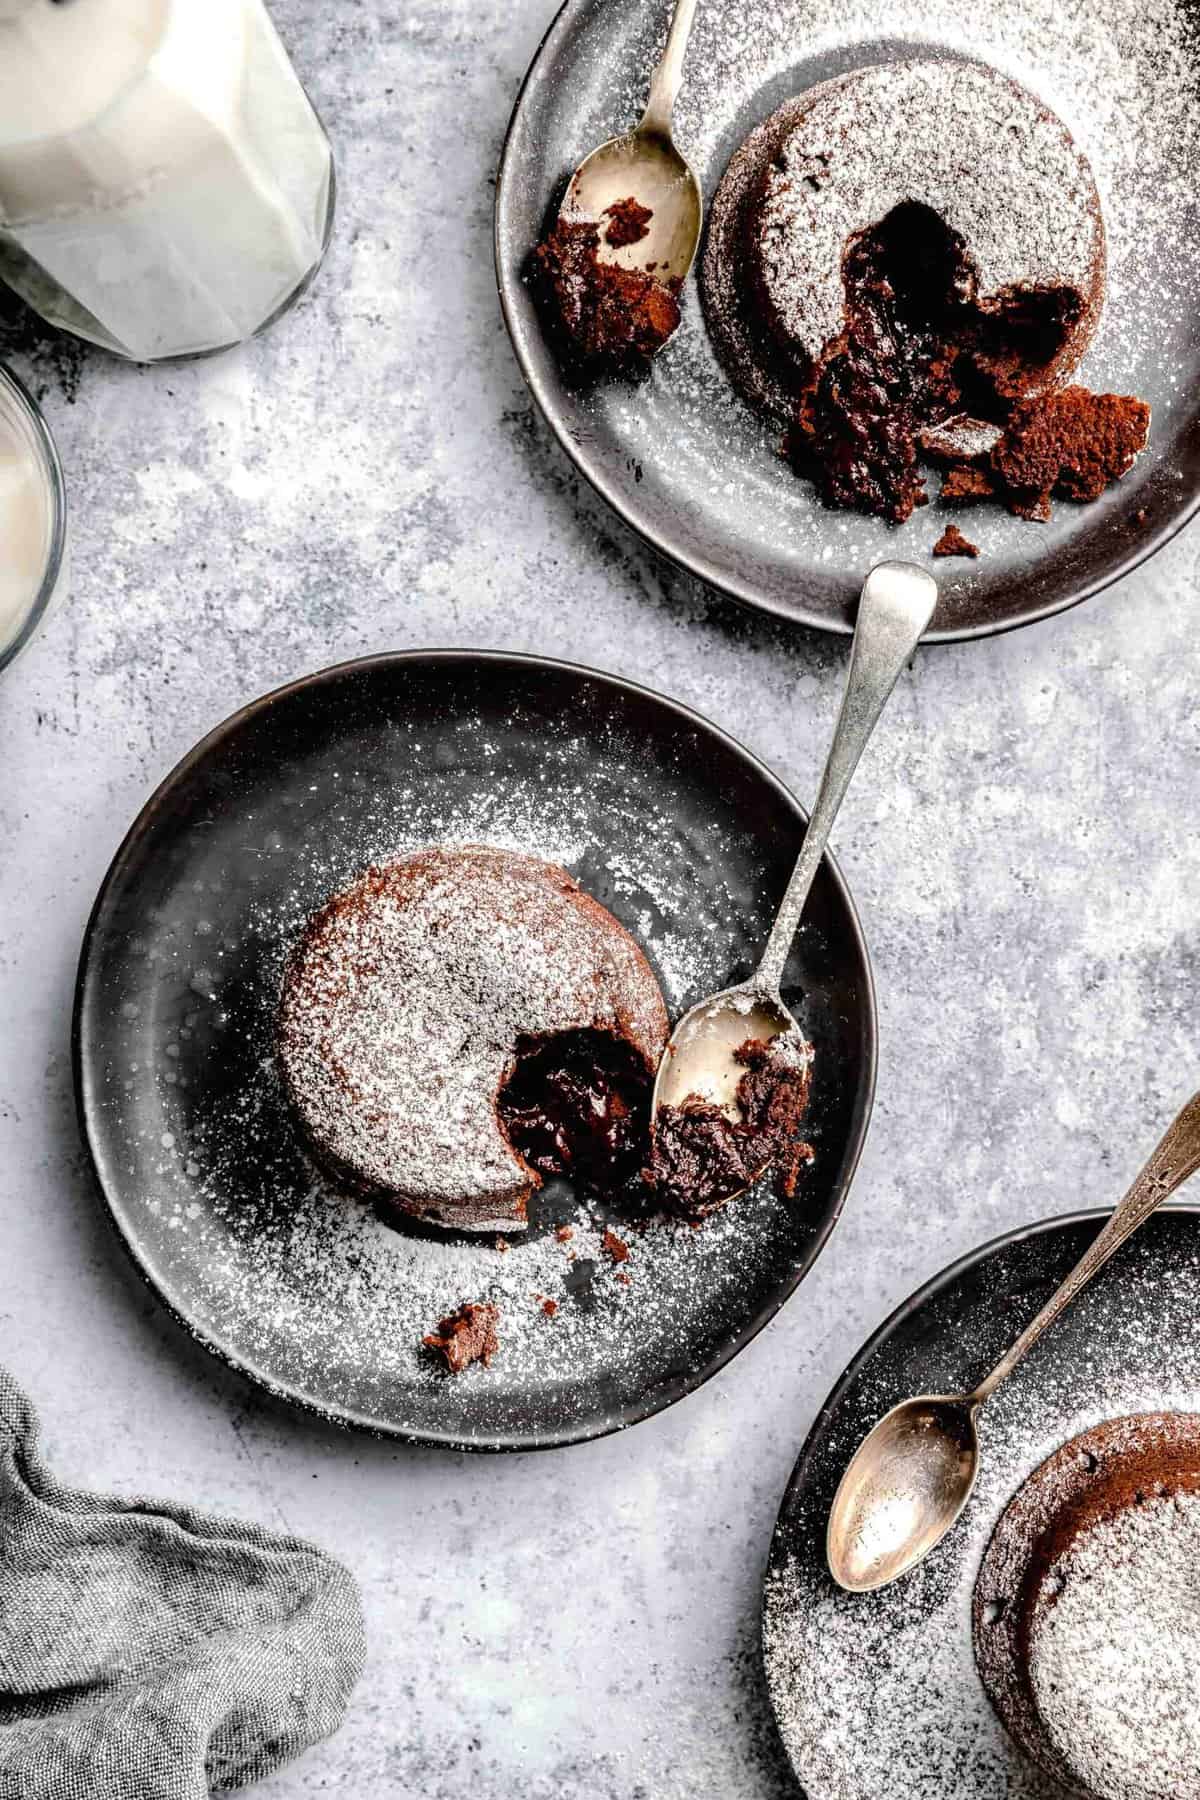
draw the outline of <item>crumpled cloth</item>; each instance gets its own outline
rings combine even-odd
[[[355,1583],[342,1565],[302,1541],[169,1504],[101,1497],[60,1486],[40,1461],[35,1413],[10,1377],[0,1369],[0,1800],[208,1800],[211,1791],[253,1782],[337,1728],[364,1659],[362,1612]]]

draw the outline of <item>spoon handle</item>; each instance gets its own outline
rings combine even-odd
[[[1116,1251],[1174,1191],[1200,1167],[1200,1093],[1184,1106],[1098,1236],[1049,1301],[970,1398],[973,1407],[983,1404],[1023,1357]]]
[[[884,561],[870,571],[862,590],[844,696],[830,749],[797,864],[782,901],[755,978],[755,985],[777,997],[786,960],[810,889],[826,847],[835,818],[864,749],[904,667],[930,621],[937,599],[937,587],[931,575],[913,564]]]
[[[652,76],[648,102],[638,130],[666,138],[670,137],[675,103],[681,83],[684,58],[697,6],[698,0],[677,0],[663,55]]]

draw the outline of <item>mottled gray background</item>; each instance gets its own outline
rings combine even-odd
[[[50,340],[13,318],[0,346],[41,395],[66,461],[75,516],[75,577],[70,601],[0,687],[0,1232],[0,1355],[39,1402],[55,1467],[81,1483],[185,1497],[308,1533],[344,1557],[364,1584],[371,1664],[341,1735],[259,1790],[280,1799],[318,1792],[444,1798],[469,1781],[479,1800],[788,1795],[754,1666],[759,1580],[776,1506],[799,1443],[826,1391],[864,1335],[919,1282],[993,1233],[1037,1216],[1111,1200],[1176,1103],[1200,1082],[1196,1016],[1200,705],[1196,700],[1197,534],[1189,532],[1124,587],[1050,624],[999,640],[927,653],[902,688],[837,833],[837,851],[862,910],[880,988],[882,1053],[876,1117],[857,1185],[832,1245],[784,1316],[703,1392],[625,1436],[562,1453],[487,1461],[412,1452],[335,1433],[273,1405],[194,1348],[128,1270],[87,1182],[72,1112],[68,1027],[74,966],[87,911],[114,847],[152,786],[208,727],[266,687],[356,653],[420,645],[492,646],[553,653],[646,680],[740,735],[809,798],[840,695],[845,646],[756,621],[657,563],[583,490],[529,408],[496,308],[490,253],[492,177],[513,95],[549,16],[549,2],[278,0],[277,17],[336,141],[343,200],[328,266],[301,308],[264,341],[214,361],[146,372]]]

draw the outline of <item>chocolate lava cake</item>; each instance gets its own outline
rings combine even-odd
[[[827,502],[901,521],[927,499],[918,457],[929,452],[920,434],[944,421],[987,440],[986,461],[1016,406],[1053,393],[1077,366],[1097,328],[1105,291],[1105,238],[1098,194],[1089,164],[1062,123],[1028,91],[997,71],[971,61],[920,59],[859,68],[788,101],[752,133],[731,160],[712,205],[703,267],[705,312],[718,353],[745,399],[787,426],[786,453]],[[1010,499],[1010,485],[1000,470],[971,497]],[[1129,428],[1145,442],[1145,408]],[[1044,489],[1082,498],[1057,478]],[[1024,516],[1041,516],[1022,486]]]
[[[973,1608],[975,1651],[980,1675],[1001,1719],[1024,1750],[1068,1789],[1096,1800],[1185,1800],[1200,1795],[1200,1415],[1156,1413],[1111,1420],[1077,1437],[1042,1464],[1013,1499],[996,1528],[977,1577]]]
[[[652,1080],[667,1038],[667,1015],[651,966],[624,927],[561,868],[535,856],[487,847],[428,848],[368,870],[311,918],[285,972],[279,1016],[279,1053],[286,1086],[314,1154],[341,1182],[435,1225],[477,1231],[522,1229],[530,1196],[552,1172],[609,1192],[636,1177],[644,1154]]]

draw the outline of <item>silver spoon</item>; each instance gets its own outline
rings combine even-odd
[[[682,282],[691,270],[701,235],[703,204],[699,182],[672,139],[672,118],[697,0],[677,0],[663,55],[652,76],[648,103],[640,123],[631,131],[609,139],[590,154],[571,177],[559,214],[566,223],[590,222],[601,227],[600,259],[651,272],[659,283]],[[602,223],[609,208],[630,196],[652,212],[647,235],[634,244],[614,248],[607,243]]]
[[[1200,1166],[1200,1097],[1199,1093],[1185,1105],[1090,1248],[992,1372],[970,1395],[925,1395],[903,1402],[884,1416],[863,1441],[841,1479],[827,1527],[827,1560],[833,1579],[848,1592],[866,1592],[886,1585],[919,1563],[958,1519],[973,1489],[980,1457],[975,1421],[980,1408],[1114,1253]]]
[[[780,986],[786,960],[833,825],[857,764],[900,674],[930,621],[938,595],[932,576],[913,564],[884,561],[870,571],[862,590],[844,697],[817,797],[795,867],[757,969],[747,980],[695,1004],[677,1024],[659,1067],[652,1099],[652,1119],[663,1105],[677,1106],[693,1094],[737,1116],[736,1089],[746,1071],[733,1054],[748,1038],[770,1041],[786,1033],[802,1036],[799,1025],[782,1000]]]

